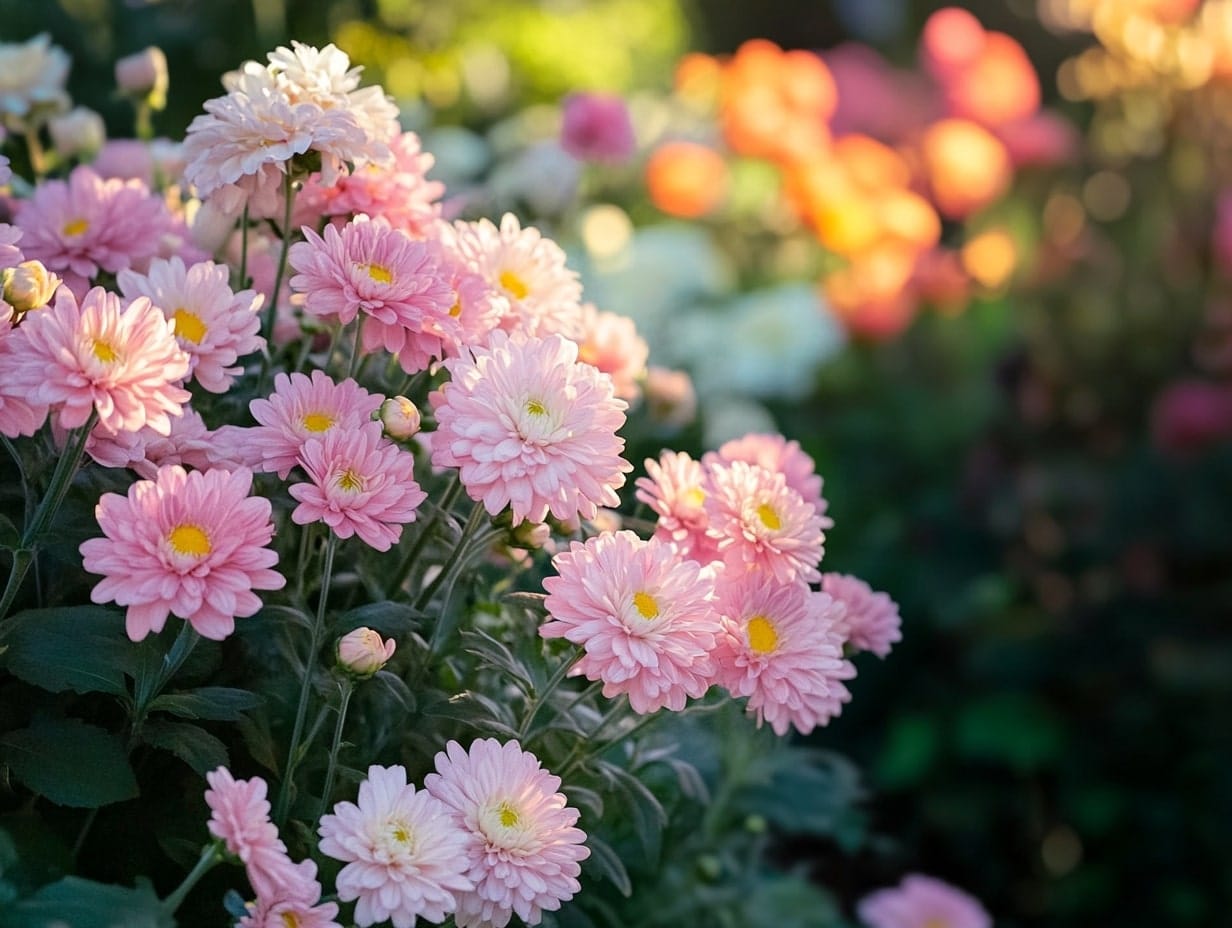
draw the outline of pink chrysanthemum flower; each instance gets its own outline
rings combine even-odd
[[[66,430],[85,424],[92,410],[97,410],[99,426],[109,432],[135,431],[147,426],[162,435],[170,433],[170,415],[178,416],[191,395],[178,384],[189,371],[189,357],[176,343],[173,325],[144,297],[122,305],[119,297],[100,288],[89,290],[80,306],[67,289],[59,289],[54,305],[28,314],[20,328],[24,341],[5,377],[10,389],[22,391],[31,404],[44,404],[59,411],[58,424]]]
[[[48,415],[48,407],[46,403],[31,400],[25,387],[17,383],[7,374],[0,378],[0,434],[10,438],[32,435],[41,428]],[[11,308],[0,299],[0,370],[7,372],[15,370],[20,366],[22,357],[28,352],[24,326],[13,330]]]
[[[904,877],[899,886],[876,891],[860,901],[857,908],[859,919],[871,928],[992,928],[993,920],[979,901],[965,892],[938,879],[923,875],[911,874]]]
[[[272,901],[259,898],[246,904],[247,912],[236,924],[236,928],[343,928],[337,920],[338,904],[333,902],[317,904],[300,898],[278,898]]]
[[[284,888],[302,886],[305,875],[303,865],[295,865],[287,855],[287,849],[270,818],[270,804],[267,798],[267,783],[260,777],[237,781],[226,767],[220,767],[205,775],[209,786],[203,796],[212,813],[207,827],[210,833],[223,841],[226,849],[243,863],[251,885],[259,896],[271,897],[280,894]]]
[[[260,350],[265,344],[259,334],[260,318],[258,314],[263,298],[250,289],[234,293],[229,286],[229,268],[208,261],[188,266],[178,256],[168,260],[154,259],[145,275],[129,270],[119,272],[117,283],[125,297],[146,296],[175,324],[175,334],[180,345],[191,357],[191,377],[210,393],[225,393],[243,369],[234,363],[241,357]]]
[[[582,334],[580,302],[581,288],[577,274],[566,267],[566,254],[554,241],[545,237],[534,227],[522,228],[514,214],[506,213],[498,227],[485,218],[474,222],[458,222],[440,227],[440,237],[445,247],[484,278],[490,286],[508,297],[511,309],[502,324],[508,331],[519,327],[532,335],[559,333],[575,339]]]
[[[468,852],[469,836],[456,820],[450,808],[427,791],[418,791],[409,783],[403,766],[369,766],[367,779],[360,785],[357,803],[342,802],[335,805],[333,813],[320,818],[320,852],[346,863],[337,877],[338,898],[345,902],[358,900],[354,919],[360,928],[391,920],[395,928],[412,928],[419,917],[439,924],[458,907],[456,895],[475,889],[467,874],[470,865]]]
[[[22,238],[22,229],[7,223],[0,223],[0,268],[7,268],[16,266],[25,260],[24,255],[17,243]]]
[[[481,277],[435,240],[430,240],[438,264],[453,293],[453,300],[447,313],[459,323],[454,342],[445,344],[446,357],[455,357],[463,353],[471,346],[485,344],[509,311],[509,301],[502,293],[492,287]]]
[[[435,756],[436,772],[425,777],[425,789],[448,806],[457,824],[468,834],[466,876],[475,885],[473,891],[458,894],[457,928],[504,928],[515,913],[529,926],[540,923],[543,910],[554,911],[579,891],[580,862],[589,856],[585,833],[576,827],[579,814],[559,791],[560,779],[542,768],[539,760],[513,740],[502,745],[493,738],[473,741],[468,753],[454,740]]]
[[[617,506],[617,492],[631,466],[620,457],[625,441],[615,434],[624,425],[627,403],[614,397],[610,378],[588,365],[577,363],[577,345],[556,334],[544,339],[508,336],[497,330],[486,348],[475,348],[472,356],[445,360],[452,380],[429,397],[438,421],[432,456],[434,466],[460,468],[460,480],[472,499],[481,501],[493,517],[509,505],[514,523],[544,521],[549,512],[558,519],[594,518],[598,506]]]
[[[105,576],[92,590],[91,600],[99,604],[112,601],[127,608],[126,627],[129,638],[138,642],[151,632],[160,632],[171,613],[189,622],[202,637],[221,641],[233,632],[235,618],[254,615],[261,607],[261,600],[252,590],[277,590],[285,586],[285,578],[272,568],[278,563],[278,554],[267,546],[273,537],[270,500],[250,496],[253,474],[245,469],[188,472],[172,464],[159,469],[154,480],[140,480],[131,485],[126,496],[104,493],[95,510],[104,538],[91,538],[80,545],[85,570]]]
[[[380,422],[368,422],[355,429],[333,429],[320,438],[307,439],[301,449],[299,461],[313,482],[291,485],[289,492],[299,503],[291,518],[299,525],[322,520],[342,539],[356,534],[375,550],[386,551],[400,539],[403,525],[415,521],[417,508],[427,497],[413,478],[414,460],[412,455],[385,439]]]
[[[292,288],[305,294],[303,308],[309,314],[348,323],[363,311],[362,343],[366,352],[382,348],[396,355],[407,373],[422,371],[445,354],[445,345],[456,341],[461,328],[450,311],[456,296],[442,270],[434,263],[432,249],[381,221],[369,221],[365,218],[342,227],[326,226],[323,238],[305,226],[305,241],[292,246],[288,260],[297,273],[291,280]]]
[[[598,310],[590,303],[581,306],[582,334],[579,340],[579,360],[592,365],[612,377],[616,396],[634,402],[640,395],[639,379],[644,378],[649,351],[647,344],[638,334],[633,320],[625,316]]]
[[[721,627],[713,598],[714,573],[693,561],[682,559],[671,544],[653,538],[646,542],[627,530],[593,537],[583,544],[576,541],[552,559],[558,576],[545,579],[546,607],[551,619],[539,628],[542,638],[564,637],[586,651],[569,673],[604,682],[603,695],[610,699],[627,692],[633,710],[643,714],[665,707],[679,712],[689,698],[701,698],[714,678],[714,667],[710,655]]]
[[[144,479],[154,480],[160,466],[176,464],[199,470],[205,470],[217,465],[218,458],[215,452],[213,437],[199,414],[185,406],[182,415],[172,418],[170,433],[164,437],[147,426],[135,432],[122,432],[111,434],[97,430],[92,431],[87,441],[86,452],[98,463],[106,467],[132,469]]]
[[[805,735],[837,714],[850,695],[842,681],[855,676],[854,665],[842,658],[841,607],[825,594],[813,592],[801,580],[777,585],[763,577],[746,575],[730,583],[721,584],[718,608],[723,617],[723,631],[714,655],[718,669],[717,682],[737,698],[749,697],[748,708],[760,724],[765,721],[781,736],[793,725]]]
[[[337,384],[323,372],[315,369],[310,376],[296,372],[290,374],[280,373],[275,376],[275,390],[268,398],[252,400],[249,408],[260,427],[249,430],[245,437],[248,459],[257,458],[260,463],[253,465],[259,470],[278,473],[284,480],[297,463],[303,445],[309,439],[322,437],[334,429],[353,430],[371,419],[385,397],[379,394],[371,394],[349,378]]]
[[[782,584],[799,577],[807,582],[816,582],[821,577],[817,567],[823,555],[822,517],[793,490],[787,487],[784,475],[741,461],[715,465],[708,468],[710,492],[705,501],[710,533],[726,566],[736,574],[758,569]]]
[[[658,516],[654,536],[675,544],[682,556],[705,564],[721,559],[716,542],[707,535],[708,519],[704,503],[707,497],[708,477],[702,465],[684,452],[664,451],[658,461],[646,459],[644,463],[647,475],[636,480],[636,498],[651,508]]]
[[[888,594],[874,591],[862,580],[853,576],[837,573],[824,573],[821,578],[822,589],[845,606],[845,613],[841,624],[843,640],[857,650],[874,652],[879,658],[886,658],[894,644],[902,640],[901,619],[898,606]]]
[[[16,212],[16,224],[23,230],[22,249],[28,258],[41,261],[49,270],[61,273],[80,298],[87,282],[103,271],[115,273],[131,267],[144,268],[149,260],[160,253],[164,236],[174,223],[164,203],[139,180],[103,180],[88,166],[78,166],[66,180],[46,181],[38,185],[29,199],[21,201]]]
[[[744,461],[784,475],[788,487],[794,490],[823,517],[822,529],[832,528],[833,522],[825,515],[829,504],[822,495],[823,479],[816,473],[813,459],[802,450],[798,442],[777,434],[751,433],[741,438],[726,442],[719,449],[704,456],[703,463],[708,464],[714,461]]]

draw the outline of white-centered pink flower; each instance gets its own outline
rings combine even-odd
[[[163,436],[170,432],[170,416],[178,416],[191,395],[179,385],[189,371],[190,358],[176,343],[173,324],[144,296],[123,304],[118,296],[96,287],[88,292],[79,306],[71,292],[61,287],[52,306],[27,314],[20,329],[24,342],[4,376],[10,389],[25,395],[32,404],[46,405],[58,411],[58,425],[68,429],[79,427],[97,410],[100,428],[110,432],[135,431],[147,426]]]
[[[544,522],[549,512],[557,519],[594,518],[599,506],[615,507],[619,501],[616,492],[632,467],[620,457],[625,441],[615,433],[624,425],[627,403],[614,397],[611,379],[591,366],[577,362],[577,345],[558,334],[541,339],[507,335],[497,330],[486,347],[473,349],[474,354],[444,361],[452,379],[429,397],[438,425],[432,443],[432,463],[438,467],[460,467],[460,479],[471,499],[482,501],[488,513],[494,516],[510,506],[515,526],[522,521]]]
[[[902,640],[901,619],[898,606],[888,594],[872,590],[866,582],[854,576],[837,573],[824,573],[821,579],[822,589],[845,607],[841,628],[843,640],[857,650],[871,652],[884,659],[890,652],[894,644]]]
[[[254,467],[259,470],[278,473],[284,480],[297,463],[304,443],[309,439],[322,437],[333,430],[353,430],[370,420],[385,398],[379,394],[371,394],[350,378],[337,384],[323,372],[315,369],[310,376],[300,373],[280,373],[275,376],[275,390],[268,398],[252,400],[250,410],[259,426],[247,431],[243,437],[248,460],[255,460]]]
[[[470,876],[469,835],[448,806],[428,792],[408,784],[404,766],[381,767],[373,765],[359,788],[357,803],[343,802],[334,805],[333,812],[320,818],[320,853],[347,862],[337,877],[338,898],[345,902],[356,901],[355,922],[361,928],[390,920],[396,928],[412,928],[419,917],[438,924],[457,909],[457,896],[475,889]]]
[[[661,453],[659,460],[647,459],[643,462],[647,475],[636,480],[636,498],[654,511],[658,516],[654,536],[675,544],[682,556],[705,564],[721,559],[716,542],[707,535],[708,519],[705,503],[708,493],[708,474],[701,464],[686,453],[667,450]]]
[[[105,537],[89,539],[80,545],[85,570],[105,576],[90,593],[93,603],[114,602],[127,608],[125,629],[134,642],[162,629],[170,613],[190,623],[201,636],[220,641],[232,633],[236,618],[254,615],[263,605],[254,590],[277,590],[285,586],[285,578],[274,569],[279,555],[268,547],[274,533],[269,499],[250,496],[253,475],[247,469],[187,472],[176,464],[159,468],[155,479],[133,482],[126,496],[111,493],[103,494],[94,512]]]
[[[641,394],[640,380],[645,376],[649,350],[647,343],[638,335],[633,319],[614,313],[597,310],[592,303],[581,306],[581,334],[579,338],[579,360],[592,365],[612,377],[616,395],[632,402]]]
[[[933,877],[917,874],[906,875],[898,886],[879,890],[863,898],[856,907],[860,920],[870,928],[992,928],[993,920],[978,900],[962,890]]]
[[[252,290],[232,291],[229,285],[229,268],[208,261],[187,266],[178,256],[168,260],[154,259],[145,275],[129,270],[121,271],[117,280],[121,292],[127,297],[146,296],[175,324],[176,339],[191,358],[191,377],[209,392],[222,393],[228,390],[243,369],[234,363],[241,357],[261,350],[265,343],[259,334],[260,320],[258,312],[264,298]]]
[[[826,594],[814,592],[800,580],[779,584],[763,576],[745,575],[731,583],[721,583],[718,607],[723,617],[723,628],[715,654],[718,671],[717,681],[735,697],[748,697],[748,711],[782,736],[793,725],[805,735],[840,712],[850,695],[843,681],[855,676],[855,667],[842,657],[841,607]]]
[[[494,738],[474,741],[468,752],[453,740],[435,758],[436,772],[425,777],[425,789],[449,808],[456,824],[467,833],[465,876],[474,884],[474,890],[457,894],[458,908],[454,918],[459,928],[504,928],[515,913],[528,926],[540,923],[543,911],[555,911],[579,891],[580,862],[589,856],[585,833],[575,826],[580,814],[559,791],[560,779],[543,769],[539,760],[513,740],[502,745]]]
[[[544,580],[549,621],[539,627],[542,638],[562,637],[583,647],[585,653],[569,673],[603,681],[603,695],[610,699],[627,693],[632,709],[642,714],[666,708],[679,712],[690,698],[701,698],[713,682],[715,669],[711,656],[721,627],[714,600],[715,573],[681,557],[670,543],[653,538],[646,542],[628,530],[571,543],[569,550],[555,555],[552,564],[558,575]]]
[[[414,479],[414,459],[411,453],[402,449],[385,438],[379,422],[369,421],[354,429],[333,429],[321,437],[305,440],[298,459],[312,482],[293,484],[288,492],[300,503],[292,513],[292,520],[299,525],[322,520],[342,539],[357,535],[376,550],[386,551],[401,538],[402,526],[415,520],[417,508],[427,497]]]
[[[708,469],[710,491],[704,502],[709,522],[708,532],[728,569],[736,574],[748,571],[760,571],[781,584],[799,577],[808,583],[821,579],[817,566],[824,554],[823,517],[795,491],[786,486],[785,476],[742,461],[712,464]]]
[[[170,433],[164,437],[147,426],[135,432],[120,432],[112,434],[96,429],[91,432],[86,445],[86,452],[98,463],[106,467],[132,469],[144,479],[154,480],[160,466],[175,464],[198,470],[206,470],[218,464],[214,438],[199,414],[185,406],[182,414],[171,419]]]
[[[795,440],[788,440],[780,434],[751,433],[740,438],[725,442],[719,449],[704,456],[702,461],[707,464],[713,461],[744,461],[784,475],[787,486],[795,491],[823,517],[823,530],[832,527],[833,523],[826,515],[828,503],[822,495],[823,479],[815,472],[815,463]]]
[[[305,869],[289,860],[286,846],[279,836],[277,828],[271,821],[266,782],[260,777],[236,780],[227,768],[220,767],[205,775],[209,786],[203,796],[212,813],[206,827],[213,836],[223,841],[226,849],[243,863],[250,883],[259,896],[272,897],[288,887],[299,887],[304,881]]]

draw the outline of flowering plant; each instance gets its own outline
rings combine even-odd
[[[622,923],[635,874],[650,872],[668,841],[700,862],[657,886],[659,899],[760,866],[765,820],[799,827],[798,789],[816,790],[820,830],[835,829],[859,788],[843,760],[773,740],[826,725],[849,699],[856,651],[885,655],[900,636],[897,606],[853,577],[821,571],[827,505],[812,460],[782,435],[752,434],[700,457],[666,450],[632,480],[623,431],[673,398],[647,396],[646,347],[632,328],[587,304],[559,246],[515,217],[446,222],[427,156],[380,87],[366,86],[341,50],[293,44],[230,73],[180,146],[139,140],[47,154],[40,145],[46,114],[66,106],[63,55],[39,39],[20,48],[32,80],[2,99],[13,139],[24,139],[30,177],[9,174],[13,223],[1,224],[0,427],[7,455],[0,533],[8,575],[0,603],[0,662],[6,694],[0,749],[13,816],[0,818],[0,891],[14,924],[220,923],[224,906],[239,926],[452,923],[461,926]],[[674,917],[704,923],[720,908],[773,905],[734,886],[679,896]],[[153,53],[121,70],[137,99],[142,135],[166,88]],[[137,145],[149,160],[107,157],[115,144]],[[590,894],[603,877],[619,894]]]

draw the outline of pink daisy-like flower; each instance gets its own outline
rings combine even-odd
[[[701,698],[712,683],[715,669],[710,656],[721,627],[713,598],[714,572],[681,557],[670,543],[653,538],[646,542],[628,530],[593,537],[554,556],[552,564],[558,576],[545,579],[546,607],[551,619],[538,630],[543,638],[564,637],[586,651],[569,673],[604,682],[603,695],[610,699],[627,692],[633,710],[645,714],[665,707],[678,712],[689,698]]]
[[[22,238],[22,229],[7,223],[0,223],[0,268],[7,268],[16,266],[25,260],[23,253],[16,243]]]
[[[634,152],[636,144],[633,128],[626,102],[620,97],[589,93],[571,94],[564,102],[560,145],[571,155],[581,160],[617,163],[628,159]]]
[[[280,373],[275,376],[275,390],[268,398],[252,400],[250,410],[260,427],[249,430],[245,437],[248,459],[257,458],[256,469],[278,473],[284,480],[297,463],[304,443],[310,438],[320,438],[334,429],[353,430],[371,419],[385,398],[379,394],[371,394],[349,378],[337,384],[323,372],[315,369],[310,376],[296,372],[290,374]]]
[[[32,435],[41,428],[48,415],[48,407],[45,402],[31,401],[24,386],[17,384],[8,374],[0,378],[0,434],[10,438]],[[0,369],[9,372],[17,369],[28,350],[23,327],[13,330],[11,308],[0,299]]]
[[[873,591],[866,582],[853,576],[837,573],[824,573],[821,578],[822,590],[846,607],[841,624],[842,638],[855,649],[872,652],[881,658],[886,658],[894,644],[902,640],[901,621],[898,606],[886,593]]]
[[[419,917],[439,924],[458,907],[456,895],[475,889],[468,876],[470,835],[459,825],[449,807],[427,791],[418,791],[409,783],[403,766],[369,766],[367,779],[360,785],[357,803],[342,802],[335,805],[333,813],[320,818],[320,852],[346,863],[337,878],[338,898],[345,902],[358,900],[354,918],[360,928],[391,920],[395,928],[411,928]]]
[[[728,568],[737,574],[751,570],[759,570],[771,576],[779,583],[786,583],[798,577],[810,583],[821,579],[817,567],[824,553],[823,520],[814,507],[805,502],[800,494],[786,486],[784,475],[741,461],[718,463],[708,467],[710,491],[704,503],[709,521],[708,532]]]
[[[137,180],[102,179],[88,166],[78,166],[63,180],[46,181],[38,185],[30,198],[20,202],[16,212],[16,223],[23,231],[22,248],[28,258],[41,261],[48,269],[61,273],[79,295],[86,289],[85,282],[104,271],[114,273],[132,267],[142,268],[160,251],[164,236],[174,223],[162,199]]]
[[[583,304],[581,317],[583,333],[579,339],[579,360],[592,365],[612,377],[616,396],[633,402],[641,395],[639,381],[645,374],[649,350],[645,340],[638,335],[633,319],[617,314],[598,310],[591,304]]]
[[[436,240],[429,240],[438,263],[453,292],[453,300],[448,312],[458,324],[454,342],[445,344],[446,357],[455,357],[465,352],[469,346],[485,344],[510,310],[507,296],[488,285],[486,280],[463,263]]]
[[[460,468],[460,480],[472,499],[481,501],[493,517],[509,505],[514,523],[544,521],[549,512],[558,519],[594,518],[598,505],[613,507],[619,503],[616,491],[632,467],[620,457],[625,441],[615,434],[624,425],[627,403],[614,397],[610,378],[590,366],[577,362],[577,345],[556,334],[543,339],[509,336],[497,330],[487,347],[473,349],[473,356],[445,360],[452,380],[429,397],[438,421],[431,454],[434,466]]]
[[[850,695],[842,681],[855,677],[855,666],[842,658],[841,609],[827,594],[813,592],[801,581],[778,585],[762,577],[745,575],[729,584],[722,584],[718,607],[723,617],[723,631],[714,655],[718,668],[717,681],[735,697],[749,697],[748,711],[756,716],[759,726],[764,720],[781,736],[793,725],[805,735],[837,714]]]
[[[287,849],[270,817],[270,804],[267,798],[267,783],[260,777],[237,781],[226,767],[220,767],[205,775],[209,786],[203,796],[212,813],[207,826],[210,833],[223,841],[226,849],[244,864],[250,883],[259,896],[273,896],[291,888],[301,887],[305,881],[305,868],[292,862],[287,855]]]
[[[829,504],[822,495],[823,479],[816,474],[814,460],[802,450],[798,442],[777,434],[751,433],[741,438],[726,442],[718,450],[703,457],[703,462],[707,464],[714,460],[725,461],[744,461],[784,475],[788,487],[794,490],[823,517],[823,529],[832,527],[832,520],[825,516]]]
[[[708,477],[703,465],[683,452],[663,451],[658,462],[647,458],[644,463],[647,475],[636,480],[636,498],[651,508],[658,516],[654,536],[675,544],[682,556],[705,564],[721,559],[716,543],[707,533],[708,518],[704,503],[707,497]]]
[[[213,437],[199,414],[185,406],[182,415],[172,418],[170,433],[164,437],[147,426],[135,432],[122,432],[111,434],[96,429],[91,432],[86,445],[86,451],[96,462],[106,467],[132,469],[144,479],[154,480],[160,466],[176,464],[199,470],[205,470],[217,465],[218,459],[214,447]]]
[[[176,344],[173,324],[143,296],[123,305],[118,296],[95,287],[87,293],[79,307],[71,292],[61,287],[52,306],[28,314],[20,328],[24,341],[5,377],[8,388],[26,396],[28,402],[59,409],[58,424],[66,430],[85,424],[92,410],[97,410],[99,426],[109,432],[136,431],[146,426],[164,436],[170,432],[170,416],[178,416],[191,395],[178,384],[189,371],[189,356]]]
[[[260,350],[265,344],[259,334],[260,318],[257,313],[264,299],[252,290],[233,292],[228,284],[229,268],[207,261],[187,267],[178,256],[168,260],[154,259],[145,275],[129,270],[121,271],[117,279],[120,290],[127,297],[146,296],[174,323],[177,340],[191,358],[191,377],[209,392],[222,393],[228,390],[243,369],[234,365],[238,358]]]
[[[435,756],[436,773],[426,775],[425,789],[450,809],[455,821],[468,835],[466,877],[475,885],[472,891],[459,893],[455,920],[459,928],[504,928],[515,913],[529,926],[540,923],[543,910],[554,911],[579,891],[580,862],[589,856],[584,832],[575,827],[580,814],[559,791],[560,779],[542,768],[539,760],[513,740],[503,745],[493,739],[474,740],[468,753],[454,740]]]
[[[105,576],[91,591],[93,603],[114,602],[127,608],[126,629],[134,642],[162,629],[171,612],[189,622],[202,637],[221,641],[234,631],[234,618],[252,616],[262,605],[254,590],[277,590],[285,586],[285,578],[274,569],[279,555],[268,547],[274,533],[269,499],[249,496],[253,476],[247,469],[187,472],[177,465],[160,467],[154,480],[135,481],[126,495],[103,494],[94,512],[105,537],[89,539],[80,545],[85,570]]]
[[[385,551],[400,539],[403,524],[414,522],[417,508],[427,497],[413,478],[414,460],[412,455],[385,439],[380,422],[367,422],[355,429],[333,429],[320,438],[307,439],[301,449],[299,461],[313,482],[293,484],[288,492],[301,504],[292,512],[292,520],[300,525],[322,520],[342,539],[356,534],[376,550]]]
[[[333,902],[318,904],[297,898],[278,898],[272,901],[259,898],[246,904],[247,912],[236,924],[236,928],[343,928],[337,920],[338,904]]]
[[[859,918],[871,928],[992,928],[992,918],[978,900],[961,890],[936,878],[917,874],[908,874],[898,886],[879,890],[860,900],[857,909]]]
[[[514,214],[506,213],[498,227],[486,218],[473,222],[459,222],[439,227],[443,245],[509,300],[511,310],[501,325],[508,330],[522,328],[529,334],[542,336],[558,332],[574,339],[582,334],[580,302],[581,287],[577,274],[566,267],[566,254],[554,241],[545,237],[534,227],[522,228]]]

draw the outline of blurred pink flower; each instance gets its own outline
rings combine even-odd
[[[1156,397],[1151,414],[1151,435],[1156,446],[1166,451],[1177,453],[1193,452],[1219,441],[1232,437],[1232,386],[1194,379],[1176,381],[1167,387]]]
[[[1081,135],[1073,124],[1062,116],[1047,110],[1042,110],[1021,120],[1005,123],[994,127],[994,132],[1004,145],[1015,168],[1039,166],[1045,167],[1066,164],[1078,156],[1082,142]]]
[[[636,150],[636,140],[627,105],[621,97],[590,93],[577,93],[567,97],[564,102],[560,143],[565,151],[579,160],[616,163],[628,160]]]
[[[631,402],[637,399],[641,392],[639,381],[645,375],[649,349],[644,339],[640,337],[632,319],[615,313],[600,311],[591,303],[581,305],[581,334],[577,340],[579,345],[579,360],[592,365],[612,377],[615,395]]]
[[[900,613],[898,606],[886,593],[873,591],[867,583],[854,576],[837,573],[823,573],[820,588],[845,608],[839,623],[840,638],[857,650],[874,652],[879,658],[886,658],[894,644],[902,640]]]
[[[882,889],[867,896],[858,903],[857,911],[860,919],[870,928],[935,928],[940,925],[950,928],[992,928],[992,919],[977,899],[966,893],[936,878],[911,873],[904,878],[898,887]]]
[[[22,237],[22,230],[16,226],[0,222],[0,268],[7,268],[16,266],[25,260],[24,255],[17,243]]]
[[[0,300],[0,368],[6,372],[6,376],[0,378],[0,434],[10,438],[32,435],[40,429],[48,415],[47,403],[31,400],[26,388],[15,382],[7,373],[16,369],[21,362],[21,358],[28,350],[23,327],[13,330],[11,308]]]
[[[649,366],[646,373],[645,395],[648,413],[652,420],[665,426],[680,428],[689,425],[695,420],[697,412],[697,396],[691,379],[686,371]]]
[[[864,134],[891,144],[903,139],[943,114],[943,104],[936,88],[915,73],[894,68],[873,47],[853,42],[846,42],[824,53],[823,60],[830,70],[838,90],[838,105],[830,124],[835,137],[851,134]]]

